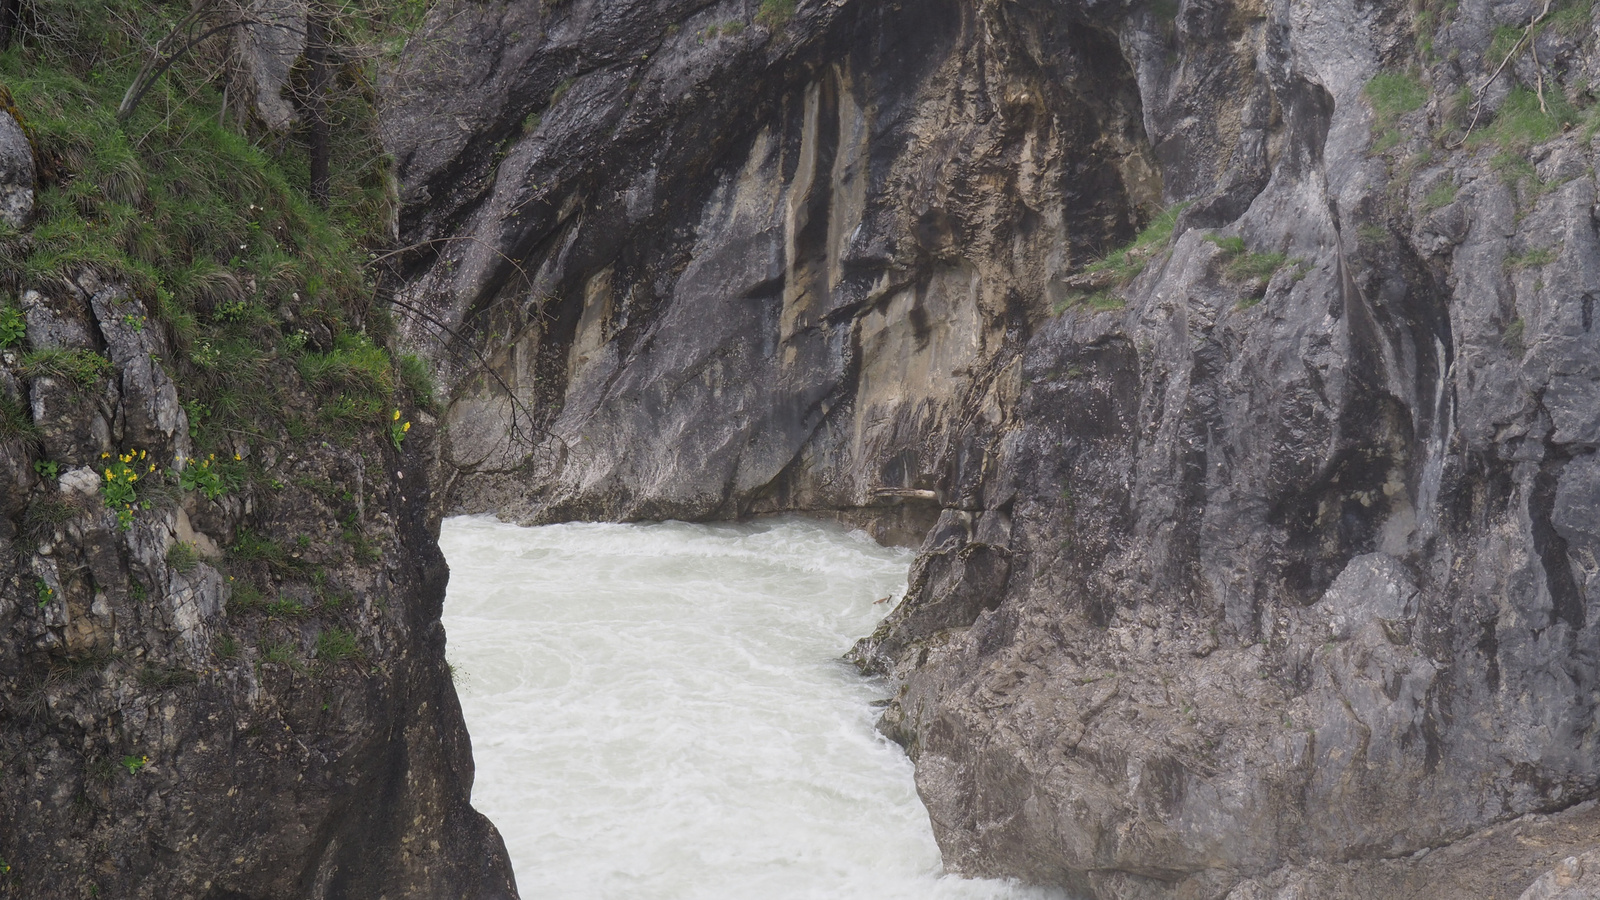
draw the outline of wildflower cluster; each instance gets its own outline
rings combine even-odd
[[[147,460],[147,452],[143,450],[131,451],[114,457],[110,452],[102,453],[103,467],[102,471],[101,492],[107,506],[115,511],[119,527],[125,531],[132,526],[134,511],[140,507],[137,483],[142,476],[155,472],[157,466]],[[143,503],[144,508],[149,508],[149,503]]]
[[[411,427],[411,421],[401,422],[401,412],[398,408],[393,411],[389,429],[391,440],[397,450],[401,449],[402,444]]]
[[[219,464],[214,453],[203,459],[191,459],[177,476],[180,487],[184,490],[199,490],[207,499],[215,501],[237,486],[238,477],[225,462]],[[239,461],[239,456],[235,454],[235,461]]]

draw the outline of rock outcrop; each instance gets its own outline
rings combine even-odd
[[[1595,298],[1600,292],[1591,94],[1600,55],[1590,4],[1279,2],[828,2],[706,3],[576,1],[442,4],[394,79],[388,132],[408,203],[401,234],[414,245],[400,302],[414,341],[437,350],[453,381],[445,441],[456,504],[530,519],[726,517],[790,510],[845,516],[890,534],[927,533],[905,602],[855,656],[901,686],[882,726],[910,752],[949,868],[1064,885],[1096,898],[1336,897],[1413,884],[1416,896],[1449,896],[1442,880],[1410,880],[1429,856],[1518,817],[1556,812],[1597,796],[1594,578],[1600,553]],[[1166,208],[1171,227],[1113,254]]]
[[[0,723],[0,881],[6,896],[196,898],[515,897],[499,836],[467,803],[472,781],[470,748],[444,658],[439,617],[447,574],[425,488],[427,434],[382,459],[315,440],[294,448],[242,435],[235,448],[246,464],[272,473],[273,491],[182,492],[166,470],[192,460],[188,418],[166,369],[172,350],[142,300],[88,274],[23,297],[29,355],[7,350],[0,374],[5,440],[0,446],[0,561]],[[139,503],[124,509],[108,503],[101,483],[130,471],[144,480]]]

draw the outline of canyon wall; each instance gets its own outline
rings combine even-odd
[[[1516,896],[1548,867],[1594,847],[1596,635],[1587,587],[1599,565],[1595,295],[1600,292],[1593,107],[1599,52],[1589,3],[936,1],[926,3],[570,1],[441,3],[390,80],[386,135],[402,184],[403,285],[397,308],[412,343],[436,356],[452,388],[443,420],[448,503],[525,520],[740,517],[783,510],[841,517],[922,547],[906,600],[853,656],[898,686],[881,726],[911,754],[948,868],[1066,886],[1094,898]]]

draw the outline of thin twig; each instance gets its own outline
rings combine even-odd
[[[1488,88],[1499,76],[1515,56],[1523,42],[1531,38],[1534,29],[1550,12],[1553,0],[1546,0],[1543,10],[1531,20],[1519,38],[1496,69],[1480,87],[1473,105],[1474,115],[1461,140],[1446,149],[1455,149],[1463,146],[1476,126],[1483,110],[1484,95]],[[1541,85],[1540,90],[1541,109],[1545,109],[1542,91],[1542,72],[1540,72]],[[1536,64],[1537,68],[1537,59],[1535,50]]]

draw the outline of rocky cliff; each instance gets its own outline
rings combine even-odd
[[[911,753],[948,867],[1066,885],[1092,897],[1515,896],[1555,861],[1600,842],[1589,818],[1504,853],[1444,853],[1592,800],[1600,786],[1594,713],[1597,635],[1588,587],[1600,555],[1595,297],[1600,291],[1595,169],[1597,34],[1589,2],[927,0],[444,2],[391,80],[387,137],[403,185],[407,330],[419,344],[438,344],[452,392],[444,420],[454,503],[529,519],[745,516],[784,509],[839,516],[924,542],[907,599],[855,656],[900,685],[882,727]]]
[[[183,86],[121,120],[112,112],[147,50],[138,35],[215,22],[153,4],[60,1],[25,7],[16,46],[0,48],[0,896],[26,898],[513,898],[516,893],[500,835],[468,803],[474,777],[469,742],[445,658],[440,614],[448,571],[437,545],[438,516],[429,491],[436,442],[426,382],[388,352],[381,295],[360,263],[382,231],[362,216],[358,167],[335,172],[330,210],[314,209],[292,175],[302,155],[291,134],[277,134],[277,154],[258,149],[230,116],[226,90],[208,80],[238,54],[228,41],[197,42],[169,74]],[[362,101],[339,109],[359,146]]]

